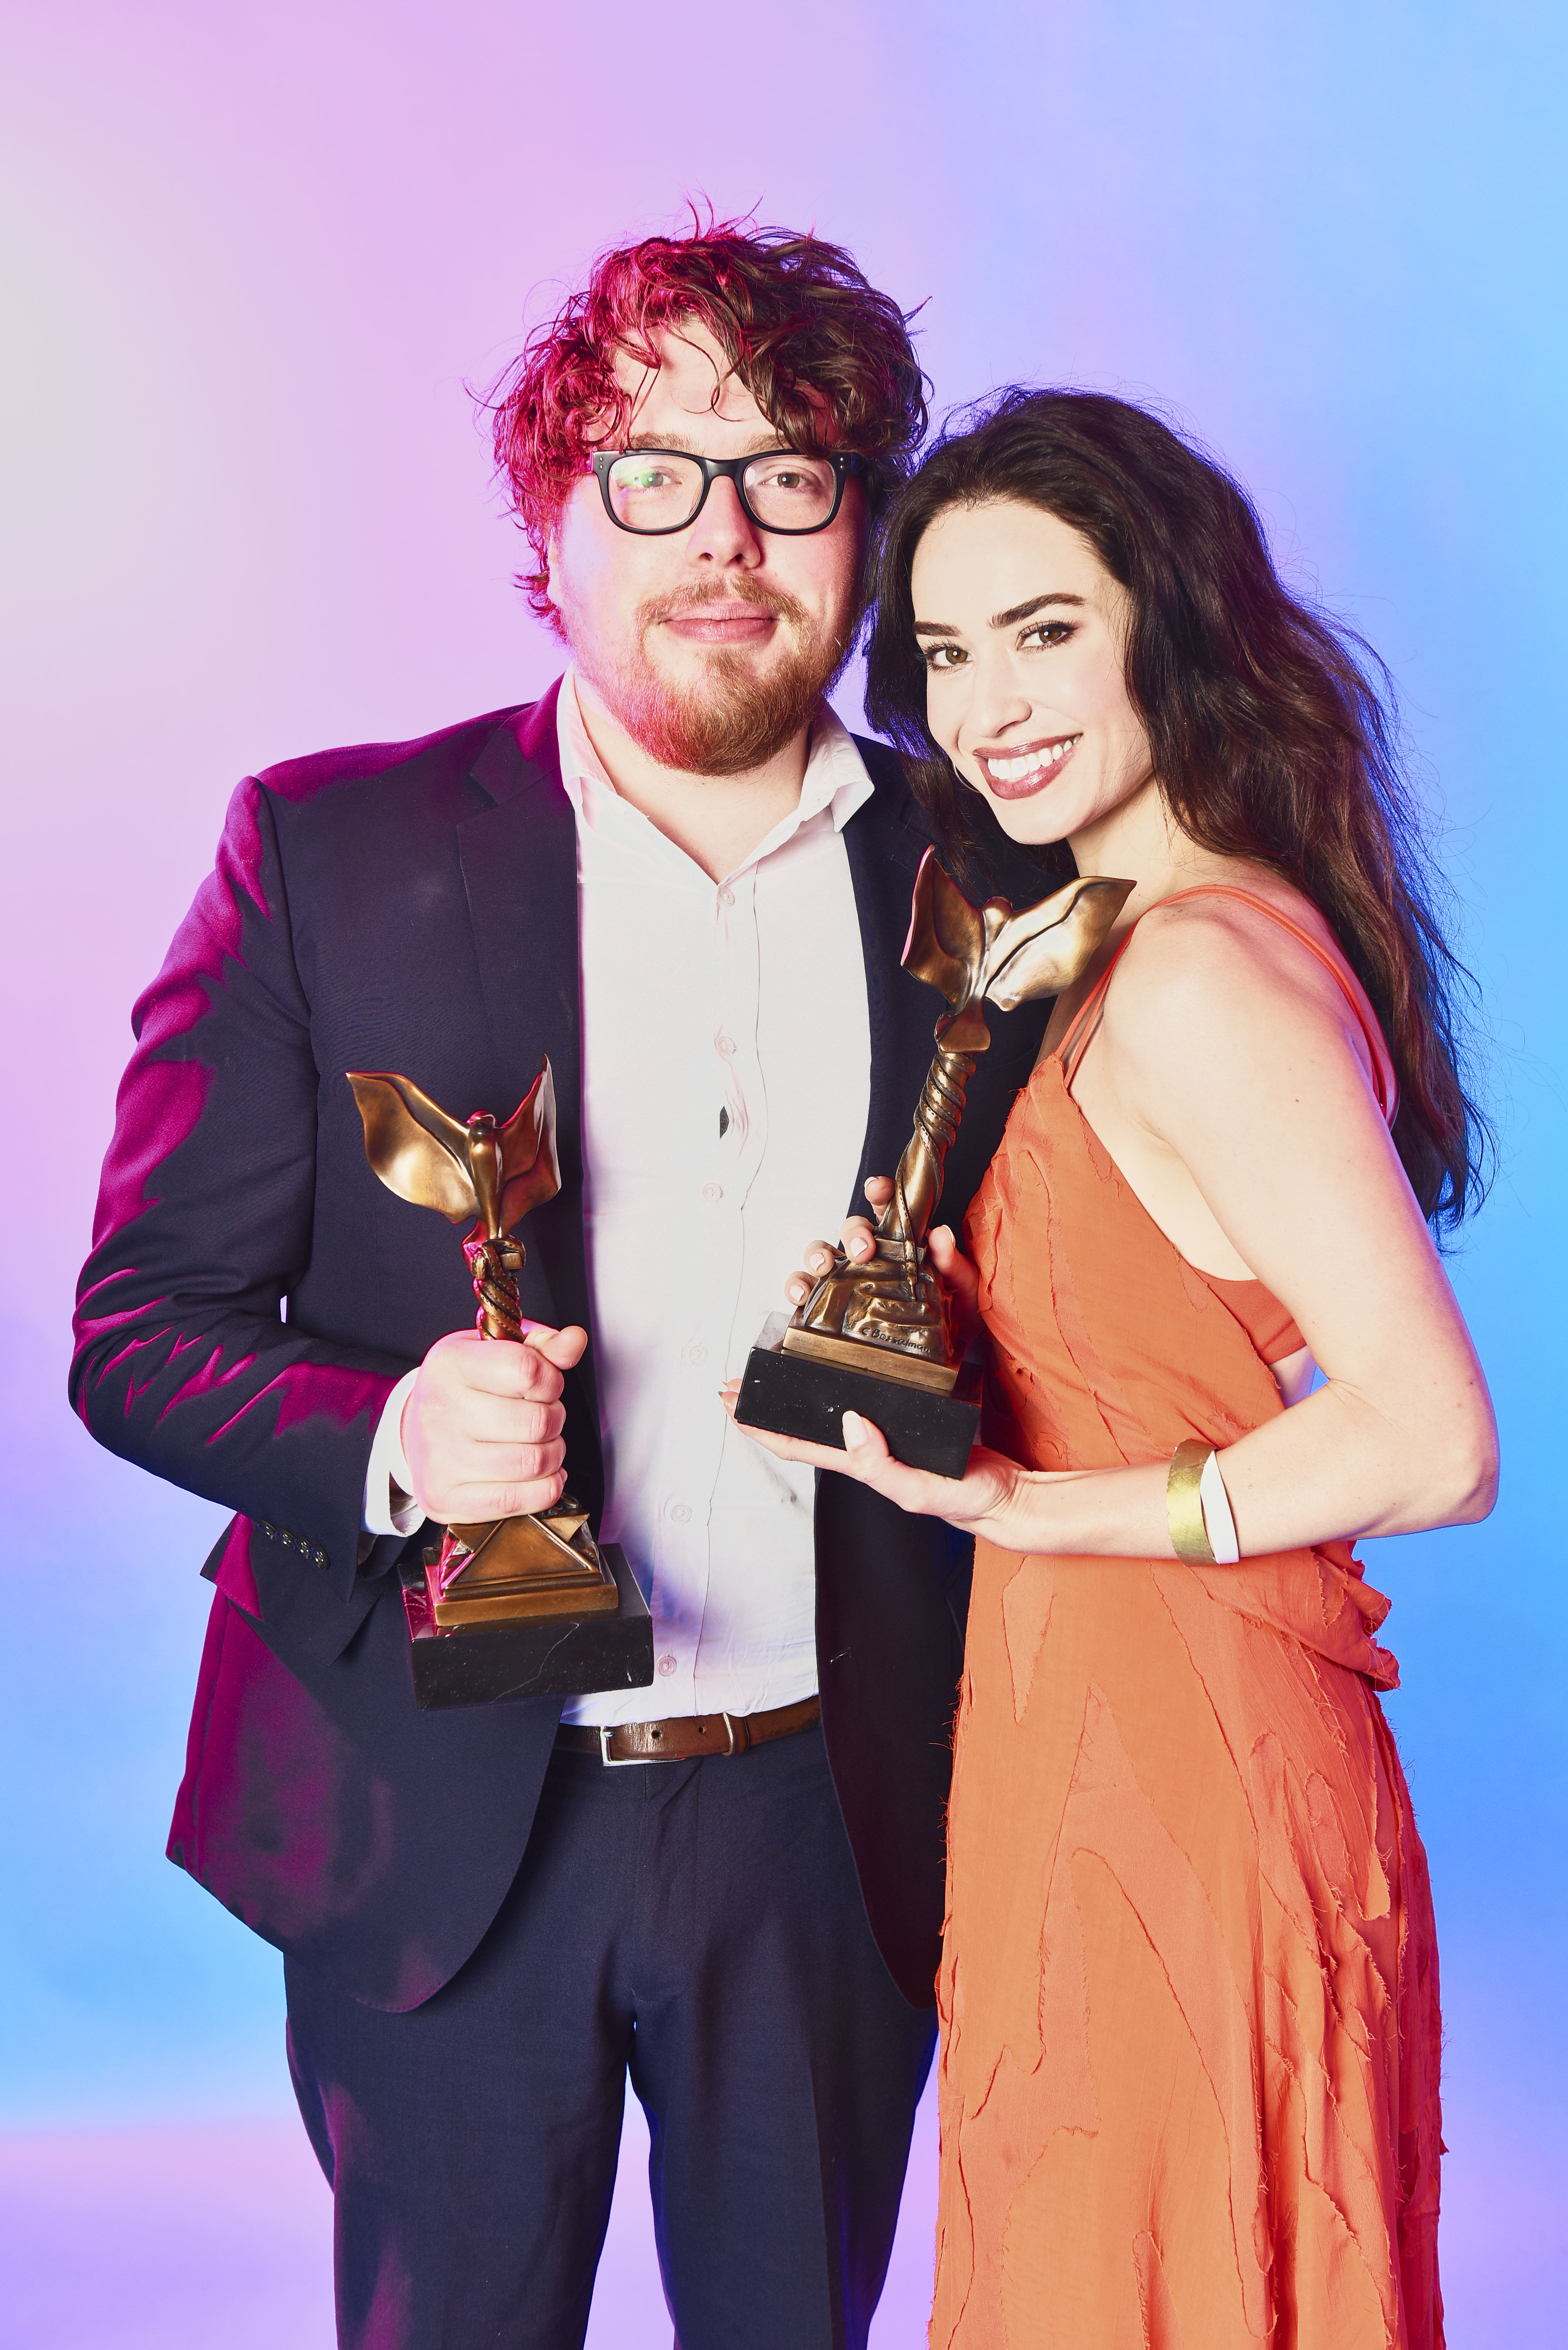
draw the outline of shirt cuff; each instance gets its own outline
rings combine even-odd
[[[409,1534],[418,1526],[426,1513],[411,1494],[412,1476],[400,1439],[402,1410],[419,1375],[418,1367],[405,1375],[390,1391],[378,1423],[368,1464],[362,1518],[363,1529],[375,1535]]]

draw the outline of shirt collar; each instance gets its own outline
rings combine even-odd
[[[826,810],[836,831],[839,831],[876,790],[854,738],[832,707],[825,702],[813,728],[800,800],[736,869],[737,874],[784,846],[810,820]],[[557,704],[556,725],[562,780],[578,822],[597,833],[628,818],[654,834],[656,827],[619,797],[591,742],[580,711],[574,664],[563,676]]]

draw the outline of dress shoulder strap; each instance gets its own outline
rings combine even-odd
[[[1137,927],[1136,920],[1116,947],[1098,980],[1075,1017],[1056,1053],[1062,1066],[1064,1081],[1070,1088],[1075,1071],[1098,1021],[1112,977]]]
[[[1376,1097],[1386,1121],[1391,1124],[1397,1108],[1397,1091],[1385,1071],[1386,1041],[1367,1014],[1339,962],[1301,924],[1263,897],[1237,884],[1210,883],[1196,885],[1158,900],[1145,912],[1206,894],[1235,897],[1294,937],[1333,977],[1355,1017],[1368,1046]],[[1100,1016],[1111,978],[1137,928],[1136,921],[1127,931],[1059,1048],[1064,1079],[1069,1088]]]

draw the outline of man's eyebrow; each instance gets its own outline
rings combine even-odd
[[[697,456],[706,453],[696,450],[691,441],[677,432],[658,432],[647,430],[633,431],[623,444],[625,450],[660,450]],[[784,447],[774,434],[756,439],[753,447],[736,453],[745,456],[755,455]]]

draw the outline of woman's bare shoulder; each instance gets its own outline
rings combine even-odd
[[[1321,910],[1304,895],[1272,875],[1247,866],[1221,888],[1156,904],[1139,920],[1106,1004],[1106,1041],[1116,1055],[1155,1068],[1203,1038],[1214,1053],[1247,1064],[1293,1037],[1329,1030],[1348,1039],[1370,1074],[1372,1048],[1365,1032],[1379,1035],[1371,1005]]]

